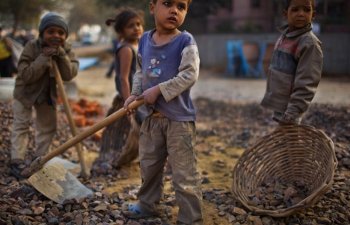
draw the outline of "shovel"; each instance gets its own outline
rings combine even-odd
[[[60,72],[59,71],[56,61],[53,61],[52,66],[53,71],[55,76],[56,84],[57,82],[59,92],[63,102],[65,111],[68,119],[70,128],[73,136],[77,136],[77,130],[75,124],[73,120],[71,109],[69,105],[68,99],[64,89],[64,87]],[[83,154],[82,147],[80,143],[77,143],[75,147],[77,151],[81,167],[81,176],[86,180],[89,176]]]
[[[44,164],[53,158],[61,154],[87,137],[93,134],[114,122],[118,119],[126,115],[127,111],[123,108],[122,108],[92,126],[61,145],[56,149],[43,156],[38,157],[31,163],[30,167],[22,172],[23,177],[28,177],[29,183],[36,189],[50,199],[61,204],[66,200],[71,199],[80,199],[92,195],[92,191],[86,187],[71,173],[60,163],[54,163]],[[132,102],[128,107],[130,109],[135,109],[144,103],[143,99]]]

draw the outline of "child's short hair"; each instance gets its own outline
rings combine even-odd
[[[62,16],[54,12],[49,12],[43,16],[40,22],[39,29],[39,36],[42,37],[44,30],[48,28],[50,26],[56,26],[61,27],[66,33],[68,37],[69,31],[67,23]]]
[[[129,20],[134,18],[138,18],[141,20],[142,24],[144,24],[143,13],[142,11],[138,11],[132,8],[121,8],[114,19],[107,19],[105,22],[106,25],[109,26],[113,23],[114,23],[114,29],[117,33],[121,33],[127,24]]]
[[[284,9],[287,10],[288,10],[289,7],[292,0],[284,0]],[[316,0],[310,0],[311,2],[311,4],[313,8],[314,10],[316,6]]]

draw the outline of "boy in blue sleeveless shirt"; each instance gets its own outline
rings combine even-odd
[[[203,224],[201,204],[202,200],[200,185],[201,180],[197,168],[197,160],[194,152],[195,136],[195,109],[190,96],[190,90],[198,78],[199,72],[199,57],[197,45],[192,35],[186,31],[182,32],[177,28],[183,24],[191,0],[178,0],[168,1],[152,0],[150,4],[150,10],[155,19],[156,29],[144,33],[139,43],[137,70],[134,77],[131,95],[125,102],[125,109],[134,99],[143,98],[148,109],[148,115],[142,124],[140,133],[139,150],[142,184],[138,194],[139,202],[128,204],[124,213],[131,218],[141,218],[157,215],[156,206],[163,194],[163,170],[167,159],[172,169],[173,183],[179,208],[177,224]]]

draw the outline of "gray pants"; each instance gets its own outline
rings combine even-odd
[[[36,112],[35,117],[35,157],[43,155],[49,151],[49,148],[56,131],[57,123],[56,109],[52,105],[44,104],[34,105],[35,111]],[[32,108],[25,107],[22,103],[15,99],[13,101],[13,112],[14,116],[12,132],[11,137],[11,160],[18,159],[25,159],[29,138],[29,132],[30,122],[32,118]]]
[[[195,126],[193,122],[180,122],[172,121],[165,117],[157,117],[151,116],[146,118],[141,127],[139,145],[139,154],[141,171],[142,185],[139,191],[138,196],[141,207],[151,210],[155,210],[155,206],[160,200],[163,194],[163,171],[167,158],[172,170],[173,185],[175,190],[175,195],[179,208],[178,221],[187,224],[203,224],[202,219],[202,210],[201,206],[202,200],[202,195],[200,185],[200,177],[197,168],[197,160],[194,152],[195,136]]]

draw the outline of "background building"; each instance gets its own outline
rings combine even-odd
[[[200,33],[206,32],[213,33],[230,33],[234,32],[243,33],[270,32],[275,32],[277,26],[281,25],[284,20],[282,13],[283,11],[282,0],[232,0],[228,7],[218,9],[218,11],[213,15],[208,15],[206,19],[207,26],[203,26],[203,18],[200,26],[194,26],[193,28]],[[350,0],[316,0],[317,4],[315,22],[319,24],[321,32],[350,32]]]

